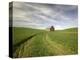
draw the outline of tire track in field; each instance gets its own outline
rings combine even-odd
[[[44,38],[43,41],[44,39],[44,44],[45,44],[49,52],[53,53],[53,55],[62,55],[65,54],[63,55],[70,53],[71,51],[71,50],[66,48],[62,45],[55,42],[56,41],[51,41],[51,39],[48,34],[49,33],[46,33],[43,38]]]
[[[25,40],[25,42],[19,45],[18,46],[15,51],[13,55],[15,55],[13,56],[18,58],[19,57],[24,57],[24,50],[26,50],[27,52],[26,56],[30,56],[31,52],[32,51],[28,51],[32,46],[30,46],[33,42],[33,40],[32,39],[36,36],[31,37],[29,40]],[[28,48],[27,50],[25,49]],[[29,54],[28,55],[28,53],[29,53]]]
[[[24,39],[18,43],[13,46],[16,47],[17,47],[31,39],[37,35],[39,35],[41,32],[37,33],[36,33]]]
[[[23,42],[17,45],[18,46],[18,49],[15,51],[15,53],[14,53],[14,57],[27,57],[27,56],[35,56],[33,53],[36,53],[35,48],[38,48],[38,51],[37,54],[38,56],[40,55],[41,56],[45,55],[45,56],[50,56],[50,55],[53,56],[53,55],[66,55],[66,54],[70,54],[72,51],[61,44],[58,44],[57,42],[54,41],[53,42],[49,35],[48,35],[48,32],[42,32],[42,33],[40,33],[40,34],[38,33],[38,34],[34,35],[32,37],[27,40],[26,38]],[[39,41],[36,38],[39,38],[40,37],[42,39],[40,40],[42,43],[37,43],[42,45],[40,45],[41,46],[41,48],[38,47],[37,45],[34,45],[35,41]],[[40,53],[39,55],[38,52]],[[41,49],[39,50],[39,49]],[[42,35],[42,36],[41,35]],[[41,36],[41,37],[40,36]],[[34,50],[33,49],[34,49]],[[26,53],[26,54],[25,53]]]
[[[24,39],[20,42],[13,46],[15,46],[15,47],[19,46],[32,38],[38,34],[35,34],[28,37],[29,38]]]
[[[15,52],[14,52],[14,57],[27,57],[28,56],[29,57],[29,56],[35,56],[32,54],[33,50],[32,49],[34,48],[34,43],[35,43],[34,41],[35,41],[35,39],[38,35],[40,35],[41,33],[38,33],[33,35],[25,39],[25,40],[23,40],[23,42],[15,46],[18,46]],[[36,52],[34,52],[35,54]],[[26,52],[27,54],[25,54]],[[41,40],[41,41],[43,41]],[[41,37],[42,38],[42,37]],[[38,47],[37,47],[38,48]],[[24,54],[25,54],[25,55]]]

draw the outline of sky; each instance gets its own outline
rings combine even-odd
[[[54,4],[50,4],[36,3],[22,2],[13,2],[13,26],[16,27],[26,27],[38,29],[43,29],[50,28],[50,26],[54,26],[56,30],[60,30],[70,28],[78,27],[78,6],[76,5],[68,5]]]

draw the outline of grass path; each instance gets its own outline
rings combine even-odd
[[[62,55],[65,54],[63,55],[71,53],[71,50],[66,48],[62,45],[57,43],[54,41],[52,41],[47,32],[45,36],[44,34],[44,42],[46,45],[48,50],[54,54],[52,55]]]

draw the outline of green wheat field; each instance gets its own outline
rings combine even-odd
[[[28,28],[14,27],[13,28],[13,56],[14,58],[21,57],[19,58],[24,57],[33,57],[46,56],[50,56],[65,55],[71,55],[79,53],[78,52],[78,33],[77,28],[73,28],[62,30],[49,31],[45,30],[41,30]]]

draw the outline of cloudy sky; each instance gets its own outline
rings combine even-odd
[[[27,27],[40,29],[44,29],[48,28],[53,25],[54,26],[56,30],[70,28],[77,27],[78,25],[78,7],[75,5],[66,5],[52,4],[44,4],[36,3],[22,2],[14,2],[13,5],[13,26],[16,27]]]

